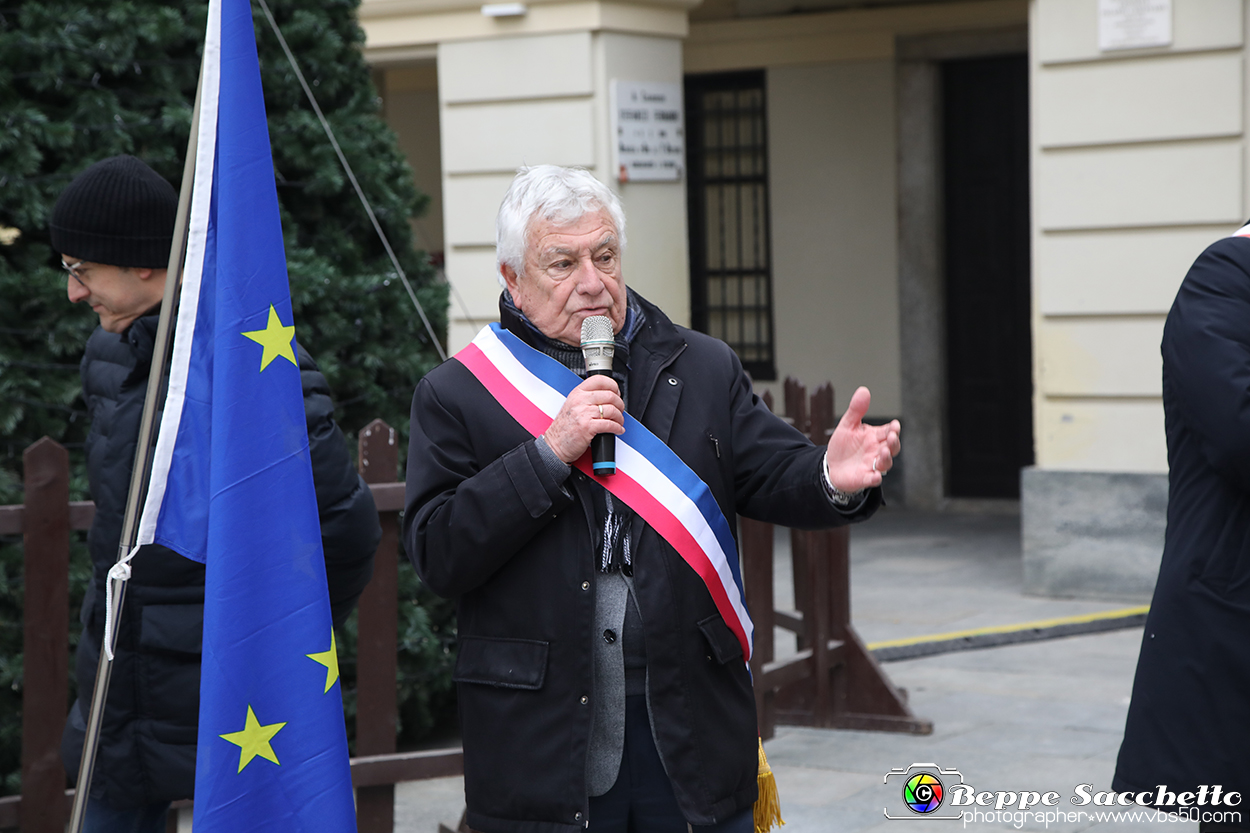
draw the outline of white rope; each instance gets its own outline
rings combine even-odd
[[[134,548],[121,557],[110,569],[107,575],[106,586],[106,615],[103,638],[103,644],[104,650],[110,662],[114,660],[114,629],[116,625],[114,610],[114,583],[123,584],[129,580],[131,576],[130,560],[137,554],[139,548]]]
[[[389,257],[397,274],[410,297],[441,360],[447,360],[447,355],[394,252],[392,247],[358,181],[315,97],[284,38],[266,1],[258,1],[318,119]]]

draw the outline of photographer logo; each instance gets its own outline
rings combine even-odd
[[[959,811],[948,809],[943,813],[943,804],[948,803],[948,789],[963,785],[963,776],[958,770],[942,768],[933,763],[914,763],[906,768],[893,768],[884,777],[884,784],[895,785],[906,811],[900,808],[892,814],[891,808],[884,808],[885,817],[892,820],[919,820],[942,819],[956,820],[962,817]]]

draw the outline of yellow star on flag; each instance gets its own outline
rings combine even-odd
[[[335,636],[331,629],[331,645],[329,650],[305,655],[316,662],[325,666],[327,670],[324,693],[328,693],[339,676],[339,669],[336,651]]]
[[[244,729],[238,732],[222,734],[219,736],[241,748],[238,772],[242,771],[255,757],[259,756],[280,765],[270,743],[271,739],[285,726],[286,722],[272,724],[261,726],[249,703]]]
[[[275,359],[282,356],[298,367],[298,363],[292,345],[295,330],[294,326],[283,326],[274,306],[270,305],[267,327],[262,330],[244,332],[241,334],[261,345],[264,349],[260,368],[261,372]]]

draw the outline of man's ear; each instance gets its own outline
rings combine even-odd
[[[505,283],[510,295],[515,299],[519,281],[519,277],[515,270],[510,266],[506,264],[500,264],[500,272],[504,279]]]
[[[163,298],[167,269],[144,268],[131,268],[132,274],[139,280],[144,296],[153,304],[160,302]]]

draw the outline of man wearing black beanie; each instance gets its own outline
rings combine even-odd
[[[123,333],[134,320],[161,302],[178,200],[172,185],[134,156],[116,156],[97,162],[82,172],[58,198],[49,227],[54,248],[62,255],[62,265],[70,275],[66,291],[71,302],[87,302],[100,317],[101,327],[109,333]]]
[[[89,303],[101,322],[88,341],[80,369],[91,426],[86,443],[87,469],[96,512],[88,538],[93,573],[82,607],[83,632],[75,661],[79,698],[72,706],[62,738],[62,759],[71,777],[77,773],[102,641],[107,573],[117,557],[178,204],[174,187],[144,163],[133,156],[116,156],[93,164],[74,179],[57,200],[50,222],[51,239],[67,272],[68,300]],[[161,833],[171,801],[193,797],[204,595],[204,566],[159,545],[142,547],[134,558],[117,635],[117,646],[83,830],[92,833]],[[342,625],[372,574],[372,558],[382,534],[371,492],[354,470],[342,434],[335,423],[328,384],[307,352],[297,345],[334,626]]]

